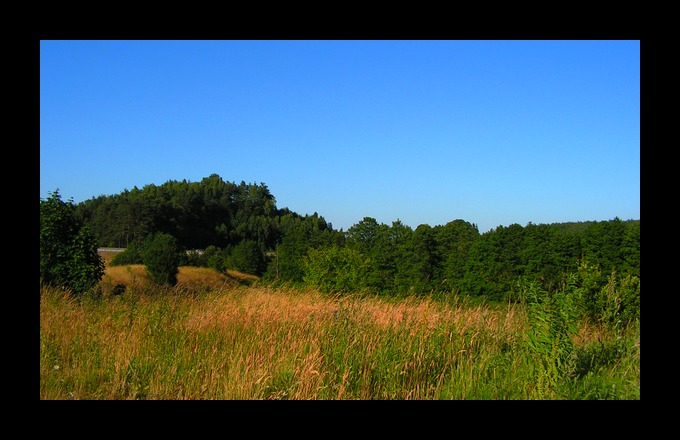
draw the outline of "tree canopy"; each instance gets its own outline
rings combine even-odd
[[[63,202],[58,189],[50,194],[48,198],[40,201],[40,278],[42,283],[66,287],[76,294],[80,294],[97,284],[103,276],[105,265],[97,251],[97,243],[94,235],[86,224],[76,216],[76,210],[73,201]]]
[[[606,284],[611,271],[640,277],[640,221],[618,219],[598,221],[500,226],[480,235],[476,225],[459,218],[442,225],[423,224],[414,229],[396,219],[391,225],[380,223],[373,217],[364,217],[346,231],[336,230],[318,213],[301,215],[286,208],[277,208],[275,198],[264,183],[227,182],[215,173],[198,182],[170,181],[158,186],[152,184],[108,196],[99,196],[76,205],[77,220],[91,230],[99,246],[126,247],[130,251],[116,258],[118,263],[140,261],[143,242],[150,235],[162,233],[174,238],[182,264],[209,266],[221,271],[234,269],[260,276],[266,281],[316,285],[326,290],[349,289],[352,281],[357,289],[384,295],[423,294],[451,292],[500,300],[512,297],[520,278],[533,280],[543,289],[550,291],[563,287],[569,273],[575,272],[584,260],[599,267],[600,284]],[[183,252],[192,249],[206,249],[203,254]]]

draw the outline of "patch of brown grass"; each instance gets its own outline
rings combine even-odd
[[[130,286],[134,284],[148,282],[148,277],[145,266],[140,264],[136,264],[134,265],[110,266],[105,267],[105,273],[100,283],[111,284],[113,285],[122,284],[126,286]]]
[[[262,327],[262,325],[295,324],[303,327],[312,322],[323,322],[332,318],[337,306],[336,302],[314,290],[309,290],[297,293],[285,290],[277,290],[267,287],[250,287],[243,291],[233,292],[229,295],[218,295],[205,302],[203,307],[197,309],[188,317],[186,322],[187,328],[194,330],[217,329],[229,328],[235,325],[242,326]]]
[[[485,306],[473,306],[465,304],[443,304],[427,298],[409,298],[399,303],[376,298],[335,297],[323,294],[314,289],[297,290],[293,289],[276,289],[265,286],[252,286],[236,294],[214,296],[205,306],[191,315],[187,321],[187,326],[193,329],[226,328],[235,324],[256,326],[265,323],[272,325],[284,323],[304,326],[313,323],[317,324],[343,319],[358,323],[363,323],[384,330],[410,329],[414,332],[422,331],[427,332],[451,325],[462,335],[482,330],[495,332],[499,334],[512,334],[521,328],[523,321],[514,308],[502,311],[493,310]]]
[[[105,266],[107,266],[108,267],[111,261],[118,253],[116,252],[98,251],[99,256],[104,260]]]
[[[237,285],[237,281],[211,268],[186,266],[179,267],[178,280],[177,285],[191,290],[221,290],[233,287]]]
[[[260,280],[259,276],[244,273],[234,270],[227,270],[227,275],[244,284],[250,285]]]
[[[187,266],[180,266],[177,278],[177,287],[183,289],[194,291],[205,290],[220,290],[237,286],[241,280],[220,273],[212,268],[208,268]],[[105,273],[99,285],[111,287],[118,285],[123,285],[127,287],[136,286],[142,287],[151,283],[145,266],[140,264],[133,265],[111,266],[105,267]]]

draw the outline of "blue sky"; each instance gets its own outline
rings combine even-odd
[[[458,218],[476,224],[482,233],[501,225],[640,218],[640,41],[451,41],[441,40],[333,41],[50,41],[40,42],[40,199],[58,189],[63,199],[76,202],[171,180],[199,181],[216,172],[227,182],[265,183],[281,208],[286,207],[302,215],[316,212],[338,229],[347,229],[367,216],[389,225],[397,219],[415,229],[419,224],[442,225]]]

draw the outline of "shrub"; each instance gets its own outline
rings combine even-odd
[[[304,259],[304,283],[317,288],[323,292],[349,292],[367,289],[367,278],[370,266],[370,260],[359,251],[352,248],[333,245],[309,250],[308,254]]]
[[[143,260],[141,251],[142,247],[138,241],[132,241],[125,250],[115,255],[111,260],[109,264],[111,266],[117,266],[137,264],[143,264]]]
[[[143,262],[150,277],[156,284],[166,284],[172,286],[176,285],[179,270],[180,256],[176,239],[171,235],[160,232],[148,236],[145,240],[141,252]]]
[[[234,246],[226,264],[229,268],[233,268],[237,270],[248,274],[259,275],[263,273],[265,266],[264,254],[260,250],[256,241],[252,240],[245,240]]]
[[[76,294],[82,293],[94,286],[101,280],[104,274],[105,264],[102,258],[98,255],[96,238],[87,225],[77,218],[73,201],[63,202],[57,188],[46,200],[40,199],[40,273],[41,283],[66,287]]]

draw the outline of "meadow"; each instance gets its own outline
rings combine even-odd
[[[519,304],[475,304],[463,297],[412,297],[399,299],[364,295],[328,295],[314,290],[264,286],[243,274],[224,275],[205,268],[181,267],[176,287],[159,287],[148,283],[143,266],[108,267],[97,294],[75,298],[68,291],[42,286],[40,296],[40,400],[70,399],[83,400],[496,400],[640,400],[640,342],[639,323],[620,331],[583,322],[571,335],[567,345],[558,337],[530,332],[529,309]],[[125,284],[125,290],[113,290]]]

